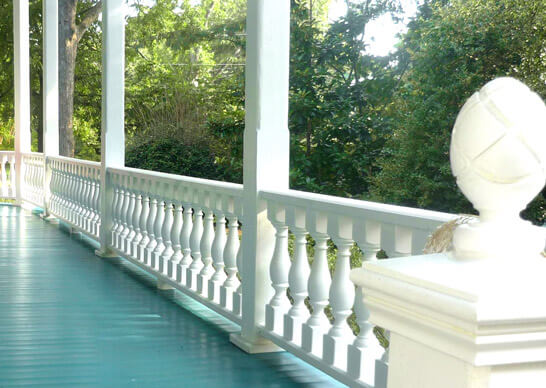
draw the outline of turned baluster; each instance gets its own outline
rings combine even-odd
[[[273,256],[270,265],[270,277],[274,291],[274,294],[271,300],[266,306],[266,328],[280,335],[283,335],[284,323],[284,315],[290,310],[291,305],[286,293],[288,286],[288,277],[291,262],[288,251],[288,227],[285,222],[285,209],[281,206],[277,206],[277,204],[268,204],[268,216],[276,230],[275,237],[275,244]]]
[[[197,277],[197,289],[198,293],[205,297],[208,297],[208,282],[214,271],[212,264],[213,261],[212,256],[212,247],[214,236],[214,214],[210,208],[206,208],[204,212],[204,229],[200,244],[200,250],[203,266]]]
[[[329,302],[328,299],[331,282],[331,278],[328,265],[328,260],[327,255],[328,247],[327,243],[329,238],[325,233],[315,232],[313,236],[315,240],[314,253],[314,258],[308,283],[308,287],[310,302],[313,311],[307,322],[303,324],[302,333],[302,348],[308,352],[312,353],[318,356],[322,356],[322,350],[323,336],[329,329],[330,323],[324,311]]]
[[[373,386],[375,378],[375,368],[376,360],[380,358],[383,354],[383,349],[373,332],[374,325],[369,321],[370,313],[363,300],[363,295],[362,288],[358,287],[355,294],[354,309],[357,323],[360,329],[358,334],[353,343],[348,346],[348,374],[355,379],[360,379]],[[371,221],[366,221],[355,224],[354,238],[363,253],[363,262],[377,261],[377,254],[380,250],[381,232],[381,224]]]
[[[140,227],[140,219],[142,215],[142,193],[139,191],[135,193],[135,204],[134,208],[132,221],[133,231],[128,240],[127,247],[127,254],[135,259],[137,256],[136,248],[142,237],[142,233]]]
[[[233,312],[237,315],[242,315],[242,294],[243,280],[242,276],[243,254],[243,248],[239,245],[237,252],[236,259],[237,271],[239,274],[240,282],[239,280],[239,285],[233,295]]]
[[[157,244],[155,232],[155,223],[158,211],[158,202],[155,196],[150,198],[150,210],[147,225],[148,235],[149,239],[148,243],[145,248],[145,252],[144,261],[146,265],[151,266],[151,255]]]
[[[295,237],[294,256],[292,264],[289,271],[289,286],[290,294],[293,299],[293,304],[284,319],[284,338],[301,346],[301,335],[302,325],[309,317],[309,312],[305,304],[305,300],[308,295],[307,285],[310,272],[307,254],[307,232],[305,228],[305,211],[298,209],[292,209],[289,213],[289,222]]]
[[[114,194],[112,204],[112,220],[111,237],[111,241],[112,245],[115,245],[116,237],[116,232],[120,222],[120,200],[121,196],[119,184],[117,177],[112,177],[113,183],[114,184],[113,191]]]
[[[174,204],[174,210],[173,219],[174,217],[173,225],[171,229],[171,241],[173,252],[169,262],[169,265],[167,271],[167,276],[177,281],[177,267],[182,259],[181,238],[182,229],[183,225],[182,221],[183,215],[183,210],[182,205],[179,201]]]
[[[7,158],[4,154],[0,160],[1,174],[1,187],[2,197],[6,197],[8,194],[8,189],[7,191],[8,185],[6,167]]]
[[[216,303],[220,303],[220,286],[224,283],[226,276],[224,269],[225,265],[223,256],[227,238],[226,233],[226,220],[224,215],[220,210],[216,215],[216,225],[213,243],[211,252],[214,266],[214,273],[210,280],[209,284],[208,297]]]
[[[239,281],[237,277],[237,254],[240,245],[238,233],[238,229],[239,225],[237,216],[233,214],[227,214],[228,224],[228,232],[227,241],[224,249],[223,256],[227,277],[221,289],[221,305],[228,310],[233,310],[233,294],[239,285]]]
[[[156,217],[154,225],[154,233],[156,241],[156,245],[154,249],[151,253],[151,267],[155,270],[159,270],[159,263],[161,255],[165,248],[165,246],[162,233],[165,219],[166,207],[165,201],[159,199],[157,203],[157,210]]]
[[[169,262],[174,252],[171,239],[172,234],[173,222],[173,205],[172,200],[167,200],[165,208],[165,217],[162,229],[162,235],[163,241],[165,248],[162,253],[159,265],[159,270],[163,275],[168,275]]]
[[[352,234],[352,220],[344,217],[338,216],[332,224],[334,225],[330,234],[337,248],[337,253],[334,273],[329,293],[330,304],[334,318],[334,322],[328,333],[323,336],[323,359],[329,364],[337,367],[343,370],[347,369],[347,345],[353,340],[354,336],[347,322],[347,318],[352,313],[351,309],[354,303],[355,291],[354,286],[350,280],[349,276],[350,272],[350,251],[354,242],[351,238]]]
[[[135,218],[135,212],[136,208],[137,196],[134,189],[132,187],[130,190],[130,197],[128,210],[127,215],[127,222],[128,228],[124,231],[125,237],[122,236],[122,251],[130,255],[130,248],[132,240],[136,234],[134,222]],[[131,179],[129,179],[129,186],[131,183]]]
[[[113,244],[116,248],[120,248],[119,242],[120,240],[119,238],[123,230],[123,225],[125,217],[124,210],[128,204],[128,202],[125,193],[126,190],[124,186],[124,182],[125,176],[119,176],[119,199],[117,204],[118,210],[118,224],[115,230],[115,239],[113,240]]]
[[[190,203],[185,202],[183,205],[183,225],[181,235],[181,248],[183,257],[178,266],[177,271],[177,281],[184,285],[188,285],[187,271],[192,262],[191,251],[191,235],[193,228],[193,210]]]
[[[203,267],[204,265],[202,259],[200,248],[202,235],[203,235],[203,213],[200,206],[194,204],[194,214],[193,227],[190,239],[190,243],[192,259],[192,262],[187,272],[188,287],[196,291],[197,289],[197,276]]]
[[[16,195],[16,175],[15,162],[15,158],[16,157],[12,156],[9,161],[10,167],[10,197],[15,197]]]
[[[134,198],[132,198],[133,193],[129,186],[131,186],[130,181],[131,178],[129,176],[125,176],[124,191],[124,204],[122,210],[122,215],[123,219],[122,228],[120,231],[118,239],[118,247],[121,251],[125,251],[125,242],[130,232],[131,217],[130,210],[134,203]]]
[[[145,248],[150,240],[148,235],[149,231],[148,227],[148,223],[150,211],[150,198],[146,192],[142,192],[142,209],[140,218],[139,223],[140,221],[139,228],[141,233],[141,237],[139,241],[135,243],[133,248],[135,253],[134,254],[139,261],[144,262],[145,258]]]

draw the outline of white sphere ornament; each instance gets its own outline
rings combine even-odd
[[[455,232],[453,242],[456,258],[505,257],[540,254],[545,247],[546,229],[535,227],[521,219],[519,214],[541,190],[546,182],[546,106],[539,96],[518,80],[504,77],[489,82],[466,102],[458,116],[453,130],[450,150],[452,171],[461,190],[479,212],[481,216],[476,223],[459,226]]]

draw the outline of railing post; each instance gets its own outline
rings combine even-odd
[[[363,290],[363,301],[371,313],[370,321],[391,331],[387,387],[392,388],[433,388],[442,387],[475,388],[508,388],[515,387],[538,388],[546,386],[546,310],[544,306],[546,260],[541,254],[546,242],[546,230],[521,219],[518,215],[546,184],[546,133],[543,126],[546,121],[546,107],[539,96],[515,79],[501,78],[490,82],[465,103],[456,121],[451,142],[451,165],[459,187],[480,214],[476,221],[457,226],[453,235],[453,251],[446,253],[368,262],[360,269],[353,270],[352,279]],[[408,251],[407,243],[401,253]]]
[[[43,0],[43,78],[44,82],[43,105],[43,125],[44,181],[44,202],[43,207],[44,211],[43,216],[51,219],[49,212],[49,205],[51,194],[50,188],[51,174],[52,173],[47,160],[49,156],[59,156],[59,118],[58,61],[58,0]]]
[[[14,87],[15,127],[15,166],[16,188],[16,203],[21,205],[22,199],[22,153],[31,151],[30,113],[30,89],[29,38],[29,4],[28,0],[14,0],[13,5],[14,25],[14,79],[15,83]]]
[[[108,249],[111,242],[113,187],[109,181],[106,169],[113,167],[123,167],[125,162],[124,104],[124,83],[125,33],[124,26],[125,22],[123,10],[124,6],[124,0],[107,0],[102,2],[102,24],[103,38],[102,59],[103,63],[102,82],[102,123],[101,146],[101,176],[100,213],[101,217],[100,236],[100,249],[95,252],[101,257],[116,256]]]
[[[260,352],[276,350],[274,345],[259,336],[259,327],[265,322],[265,307],[271,296],[271,287],[268,274],[275,240],[273,227],[267,218],[266,203],[259,198],[259,192],[263,190],[288,190],[289,168],[288,95],[289,83],[290,19],[290,0],[248,0],[247,17],[246,107],[246,115],[244,141],[244,201],[242,227],[243,231],[242,250],[243,261],[241,271],[243,281],[242,290],[242,332],[231,336],[231,341],[247,352]]]

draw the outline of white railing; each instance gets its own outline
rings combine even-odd
[[[243,187],[239,185],[128,168],[115,169],[111,167],[108,171],[108,180],[113,188],[111,249],[157,276],[163,286],[176,288],[186,293],[228,318],[239,323],[241,314],[241,293],[237,267],[241,265],[239,223],[242,218],[242,199]]]
[[[356,386],[386,388],[387,356],[373,333],[374,326],[368,321],[369,313],[362,300],[360,289],[355,289],[349,278],[351,256],[360,253],[363,261],[374,261],[381,249],[390,257],[416,255],[421,253],[429,235],[441,224],[454,219],[455,215],[289,190],[281,192],[260,192],[260,199],[266,202],[268,218],[276,230],[274,252],[270,264],[271,297],[265,301],[265,324],[258,329],[263,336],[346,384]],[[242,257],[241,234],[243,186],[234,184],[129,168],[108,168],[106,181],[111,189],[111,223],[108,248],[157,277],[159,287],[178,289],[239,325],[243,321],[241,268],[245,265]],[[24,169],[23,199],[38,205],[47,203],[47,212],[98,241],[101,219],[99,208],[101,191],[100,163],[62,157],[47,157],[44,171],[44,157],[40,153],[22,154]],[[290,233],[293,237],[292,258],[289,250]],[[42,190],[46,174],[49,190]],[[335,264],[329,263],[328,256],[335,255]],[[352,328],[348,323],[348,317],[353,321]],[[358,335],[352,333],[357,325]]]
[[[100,188],[100,163],[64,157],[47,157],[46,166],[51,175],[49,187],[50,195],[48,212],[69,224],[94,239],[98,239],[101,219],[99,210]]]
[[[22,168],[21,173],[23,178],[21,184],[22,184],[21,197],[25,201],[38,206],[43,206],[45,197],[44,186],[44,155],[41,153],[30,152],[32,153],[22,153],[21,156]]]
[[[265,301],[265,324],[257,328],[263,336],[346,384],[356,386],[386,388],[387,356],[373,333],[374,326],[368,321],[369,313],[363,301],[360,289],[355,289],[349,278],[351,255],[361,255],[363,261],[374,261],[380,249],[390,257],[417,255],[421,253],[429,235],[441,224],[454,219],[455,215],[289,190],[281,192],[260,192],[260,199],[266,202],[268,218],[275,229],[275,248],[270,264],[271,297]],[[176,288],[238,324],[243,321],[241,268],[246,264],[242,257],[241,234],[243,186],[234,184],[129,168],[108,168],[106,180],[112,197],[108,249],[155,275],[161,288]],[[42,153],[22,154],[23,174],[22,200],[46,207],[47,213],[62,220],[79,231],[98,241],[102,218],[99,210],[101,190],[100,164],[66,157],[47,157],[45,163]],[[4,166],[14,155],[3,153]],[[291,237],[293,241],[292,255],[288,250]],[[335,256],[334,264],[329,263],[328,255]],[[352,332],[357,327],[358,336]]]
[[[373,332],[374,326],[368,322],[369,312],[362,302],[360,290],[355,291],[354,286],[349,277],[351,254],[359,249],[363,261],[375,261],[379,251],[383,250],[390,257],[416,255],[421,254],[429,235],[441,224],[454,219],[453,215],[430,211],[348,199],[296,191],[265,192],[260,196],[267,201],[268,217],[276,231],[276,244],[270,267],[270,278],[274,295],[266,307],[266,321],[262,333],[265,337],[330,374],[346,384],[382,387],[386,386],[386,374],[382,372],[375,374],[375,368],[385,368],[383,350]],[[359,329],[358,337],[354,335],[346,320],[354,311]],[[328,250],[332,254],[334,244],[337,252],[331,277],[327,258]],[[288,241],[290,231],[294,236],[293,256],[289,256]],[[308,257],[308,236],[313,239],[313,258]],[[326,307],[331,310],[332,324],[325,314]]]
[[[0,166],[1,170],[0,183],[0,198],[5,199],[14,199],[16,196],[15,171],[15,151],[0,151]]]

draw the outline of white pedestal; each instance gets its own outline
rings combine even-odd
[[[481,388],[546,387],[546,304],[543,299],[546,294],[546,259],[539,257],[505,260],[486,259],[473,261],[459,261],[446,254],[430,255],[366,263],[363,269],[354,270],[350,276],[356,284],[363,287],[365,302],[371,313],[372,322],[391,331],[388,388]]]

